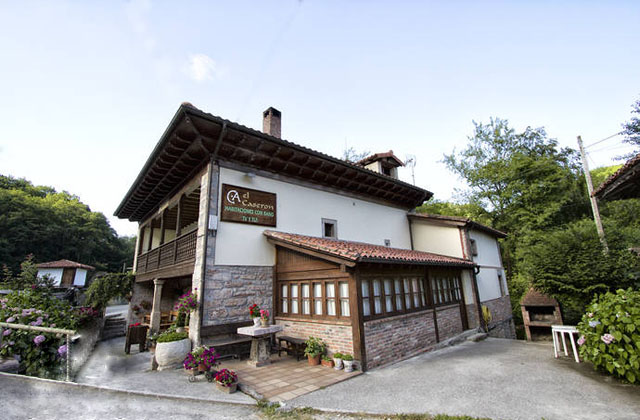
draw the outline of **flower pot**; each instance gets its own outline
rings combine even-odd
[[[332,360],[324,360],[324,358],[321,362],[322,365],[326,367],[333,368],[334,366],[334,361]]]
[[[261,323],[261,319],[258,317],[256,317],[252,319],[253,321],[254,327],[259,327]]]
[[[202,364],[199,364],[197,370],[200,372],[205,372],[209,369],[207,367],[204,363],[200,363]]]
[[[261,318],[260,321],[261,319],[261,326],[264,327],[268,327],[269,323],[269,320],[265,318]]]
[[[218,382],[216,382],[216,386],[219,390],[228,394],[230,394],[236,392],[237,388],[237,381],[229,385],[231,386],[225,386],[225,385]]]
[[[353,359],[352,361],[343,360],[344,366],[344,371],[348,373],[348,372],[352,372],[354,369],[354,363]]]
[[[187,338],[185,339],[171,342],[157,343],[156,345],[155,358],[158,365],[158,370],[172,369],[183,366],[181,365],[187,355],[191,350],[191,340]]]
[[[335,364],[334,369],[337,370],[341,370],[343,367],[343,362],[341,358],[333,358],[334,366]]]
[[[308,356],[308,364],[312,366],[319,365],[320,363],[320,355],[318,355],[314,357],[310,356]]]

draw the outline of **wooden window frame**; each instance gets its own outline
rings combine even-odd
[[[277,300],[279,304],[276,311],[276,317],[286,318],[318,320],[338,320],[342,321],[350,319],[351,315],[343,315],[340,300],[340,295],[339,284],[345,282],[349,285],[351,279],[345,278],[319,279],[297,280],[288,280],[276,281],[276,285]],[[334,284],[334,293],[335,311],[336,315],[328,315],[328,300],[326,289],[327,284]],[[303,307],[305,299],[302,295],[302,285],[306,283],[309,287],[309,294],[310,314],[303,314]],[[282,312],[282,300],[283,302],[282,289],[283,284],[287,286],[288,313]],[[317,299],[314,295],[313,283],[321,283],[321,297]],[[315,314],[315,301],[321,299],[323,315]],[[290,287],[297,284],[298,290],[298,297],[293,299]],[[292,313],[292,301],[297,299],[298,307],[298,313]],[[349,302],[353,298],[350,294],[347,298]],[[348,285],[349,294],[350,289]]]

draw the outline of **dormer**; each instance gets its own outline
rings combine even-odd
[[[365,158],[356,163],[358,165],[370,170],[390,177],[398,180],[398,172],[397,168],[405,165],[398,157],[394,155],[392,150],[387,151],[389,152],[375,154]]]

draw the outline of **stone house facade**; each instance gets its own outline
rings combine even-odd
[[[270,107],[263,115],[263,133],[203,112],[185,102],[180,107],[115,214],[140,224],[134,264],[136,277],[132,305],[151,306],[150,321],[152,330],[158,330],[163,313],[170,308],[179,295],[190,289],[197,293],[198,308],[190,318],[189,335],[196,345],[218,336],[231,335],[250,322],[248,307],[255,303],[271,312],[272,322],[284,325],[283,334],[301,338],[317,335],[327,343],[329,352],[352,353],[365,369],[378,366],[430,349],[436,343],[471,327],[468,306],[478,304],[471,280],[464,282],[465,274],[472,272],[476,264],[464,255],[454,256],[415,248],[409,212],[431,197],[430,191],[397,180],[397,167],[403,163],[390,152],[379,154],[358,165],[346,162],[281,139],[280,112]],[[140,321],[143,314],[131,313],[129,319]]]

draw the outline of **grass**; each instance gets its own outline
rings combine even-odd
[[[305,420],[328,419],[335,418],[336,413],[328,413],[313,409],[309,407],[295,408],[288,410],[279,410],[281,404],[277,403],[270,403],[265,400],[260,400],[257,405],[263,417],[269,420]],[[487,418],[481,418],[466,416],[452,416],[444,414],[438,414],[434,416],[427,414],[407,414],[385,415],[362,414],[340,413],[338,417],[348,419],[367,419],[376,420],[380,419],[391,420],[492,420]]]

